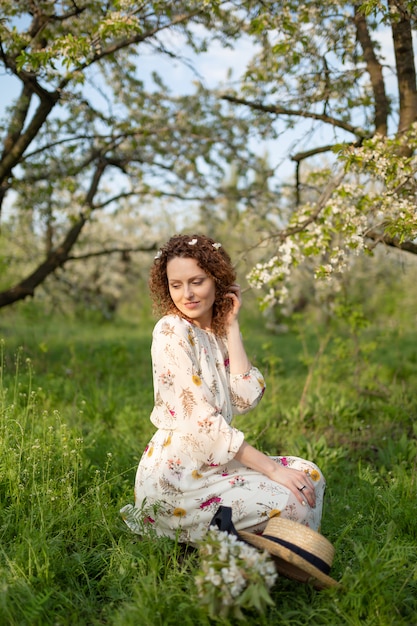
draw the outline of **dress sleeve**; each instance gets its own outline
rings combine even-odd
[[[244,374],[238,374],[230,375],[230,389],[231,399],[234,415],[246,413],[257,405],[260,401],[264,394],[266,386],[263,376],[255,366],[252,366],[248,372]]]
[[[181,447],[186,454],[200,463],[210,465],[221,465],[231,460],[240,448],[244,440],[243,433],[229,425],[220,412],[209,399],[213,397],[210,391],[210,381],[202,380],[199,362],[194,349],[194,340],[190,329],[181,319],[173,317],[162,318],[156,326],[153,333],[152,358],[155,400],[155,407],[151,418],[156,427],[174,431],[180,437]]]

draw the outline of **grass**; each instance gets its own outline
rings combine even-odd
[[[133,500],[134,475],[141,453],[152,432],[149,416],[153,401],[149,350],[152,322],[145,310],[138,319],[119,319],[107,324],[93,319],[75,320],[49,315],[30,303],[0,317],[1,355],[0,404],[0,623],[7,625],[76,625],[153,626],[175,624],[204,626],[212,623],[196,596],[193,579],[198,564],[197,555],[170,540],[132,536],[119,517],[119,507]],[[343,589],[320,592],[280,577],[273,591],[274,606],[264,615],[247,612],[245,618],[248,625],[409,626],[417,624],[417,498],[416,471],[417,447],[417,332],[411,316],[402,309],[397,323],[393,317],[391,300],[389,314],[382,306],[371,325],[319,324],[306,317],[294,320],[287,334],[275,335],[266,330],[260,316],[253,313],[243,317],[242,327],[250,355],[267,377],[267,394],[257,410],[237,420],[251,442],[267,452],[305,456],[319,463],[328,480],[322,531],[337,547],[331,575],[343,583]]]

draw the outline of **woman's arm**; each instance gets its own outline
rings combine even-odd
[[[229,381],[230,393],[234,414],[244,414],[256,406],[263,396],[265,389],[265,382],[261,373],[256,367],[252,366],[246,353],[241,336],[238,319],[238,315],[241,305],[241,294],[239,285],[232,285],[230,291],[227,295],[232,301],[233,305],[227,320],[226,340],[229,366],[228,370],[230,376]]]
[[[230,426],[211,400],[212,396],[211,389],[213,381],[210,377],[202,378],[191,324],[176,316],[168,316],[158,321],[153,333],[152,356],[155,404],[151,419],[156,427],[175,431],[181,436],[182,448],[186,454],[202,463],[221,465],[231,460],[239,449],[244,439],[243,433],[237,429]]]
[[[236,454],[235,459],[244,465],[263,474],[269,478],[291,490],[302,505],[306,499],[311,507],[315,507],[315,495],[314,484],[310,477],[305,472],[280,465],[270,457],[262,453],[244,441]]]
[[[239,326],[238,315],[242,303],[241,294],[241,290],[239,285],[232,285],[230,291],[227,295],[232,299],[233,307],[230,313],[227,321],[228,325],[227,333],[226,337],[228,349],[231,374],[243,374],[249,371],[251,364],[246,354],[241,335]]]
[[[286,487],[292,491],[301,504],[305,503],[305,499],[311,507],[315,507],[315,492],[313,482],[305,472],[283,466],[244,441],[234,458],[244,465],[263,474],[272,480]],[[240,332],[238,320],[238,314],[242,303],[240,286],[233,285],[228,296],[233,300],[233,308],[229,315],[229,322],[227,334],[227,340],[231,375],[247,373],[251,366],[244,347]]]

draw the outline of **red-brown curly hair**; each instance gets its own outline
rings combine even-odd
[[[167,262],[176,257],[191,258],[196,260],[200,268],[215,281],[215,301],[213,306],[212,329],[214,333],[221,336],[226,333],[226,318],[232,307],[232,299],[226,296],[236,279],[236,273],[231,261],[230,257],[223,247],[210,238],[204,235],[195,234],[193,235],[174,235],[162,247],[156,256],[150,271],[149,282],[149,288],[155,312],[161,315],[172,314],[182,315],[170,297],[167,275]],[[194,244],[190,245],[193,240],[197,240]]]

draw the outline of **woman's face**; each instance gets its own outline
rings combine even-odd
[[[191,320],[199,327],[203,329],[210,329],[211,325],[213,305],[215,300],[215,285],[214,280],[203,271],[199,266],[195,258],[176,257],[167,262],[167,276],[170,295],[175,306],[182,314]]]

